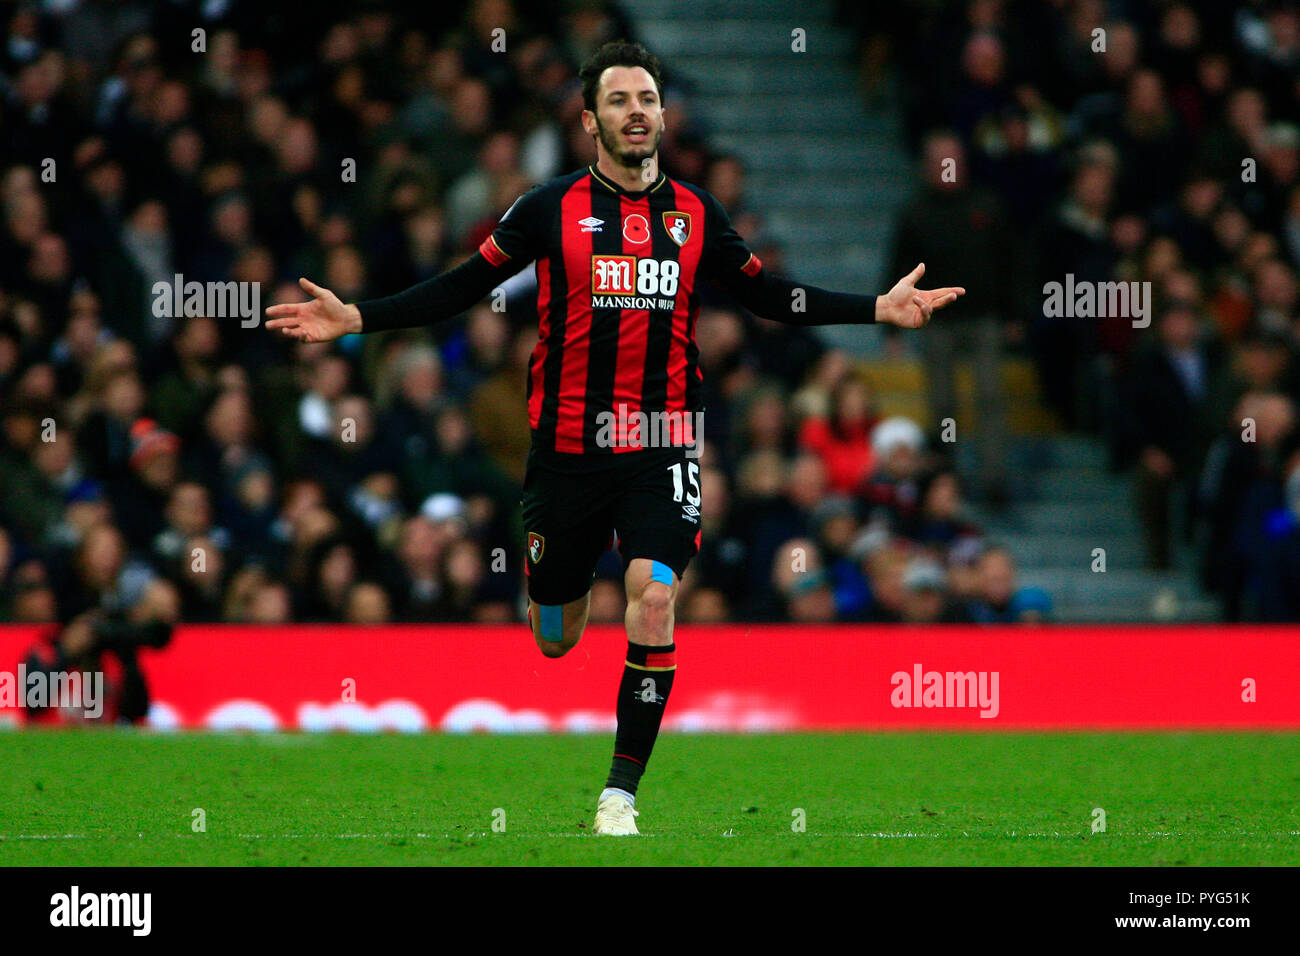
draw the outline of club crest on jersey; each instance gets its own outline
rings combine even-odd
[[[670,237],[679,247],[684,246],[690,237],[692,219],[691,214],[678,211],[669,211],[662,214],[664,226]]]
[[[529,557],[534,565],[540,562],[544,551],[545,541],[544,537],[529,531],[527,544]]]
[[[631,244],[642,244],[648,241],[650,237],[649,224],[645,216],[638,213],[633,213],[624,218],[623,225],[623,236]]]

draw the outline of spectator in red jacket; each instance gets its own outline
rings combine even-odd
[[[824,464],[830,489],[836,492],[850,494],[858,490],[874,467],[875,459],[870,440],[871,433],[879,419],[875,411],[874,397],[865,381],[857,376],[847,375],[839,380],[832,390],[829,417],[813,416],[804,422],[799,435],[800,445],[818,456]]]

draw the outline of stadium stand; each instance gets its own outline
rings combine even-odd
[[[707,383],[704,544],[679,597],[680,620],[892,621],[1201,618],[1290,621],[1299,617],[1300,461],[1295,454],[1300,246],[1300,19],[1291,5],[963,2],[872,4],[801,3],[797,25],[767,0],[722,8],[710,32],[687,29],[703,4],[476,0],[464,6],[318,2],[309,22],[247,3],[63,2],[8,6],[0,120],[0,616],[17,622],[65,621],[86,607],[163,608],[187,621],[522,621],[518,485],[528,441],[522,374],[537,334],[530,269],[507,285],[505,312],[484,303],[454,323],[321,345],[287,344],[229,309],[172,310],[174,279],[260,289],[259,308],[298,298],[303,274],[350,300],[391,293],[462,261],[525,188],[594,158],[580,124],[576,64],[607,38],[643,39],[665,62],[670,121],[662,149],[666,172],[712,190],[770,268],[832,288],[883,292],[908,257],[946,263],[931,227],[910,240],[906,224],[933,222],[950,198],[923,185],[925,143],[946,130],[963,151],[967,212],[995,211],[1007,240],[1005,288],[938,321],[984,323],[998,375],[959,370],[949,395],[937,395],[925,337],[838,328],[826,336],[754,319],[717,292],[703,303],[697,331]],[[1156,297],[1153,322],[1045,318],[1041,287],[1070,273],[1096,281],[1151,281]],[[592,620],[622,620],[621,567],[610,553],[593,592]],[[809,57],[792,68],[765,55],[806,29]],[[989,453],[989,413],[998,399],[1006,408],[1008,450]],[[935,282],[982,286],[950,258]],[[944,442],[940,408],[977,441]],[[1090,24],[1106,28],[1110,52],[1092,53]],[[1258,440],[1241,442],[1242,417],[1252,419]]]

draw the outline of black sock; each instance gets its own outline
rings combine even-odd
[[[675,643],[664,646],[648,646],[629,642],[624,671],[620,684],[616,710],[617,727],[613,761],[606,787],[620,789],[634,795],[655,743],[673,681],[676,667]]]

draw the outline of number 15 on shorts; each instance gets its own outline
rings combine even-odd
[[[699,466],[697,462],[691,461],[685,463],[679,462],[667,467],[672,474],[674,489],[674,502],[682,502],[684,498],[688,506],[698,509],[701,503],[701,492],[699,482]],[[686,471],[686,478],[689,482],[690,490],[686,491],[683,475],[684,467]]]

